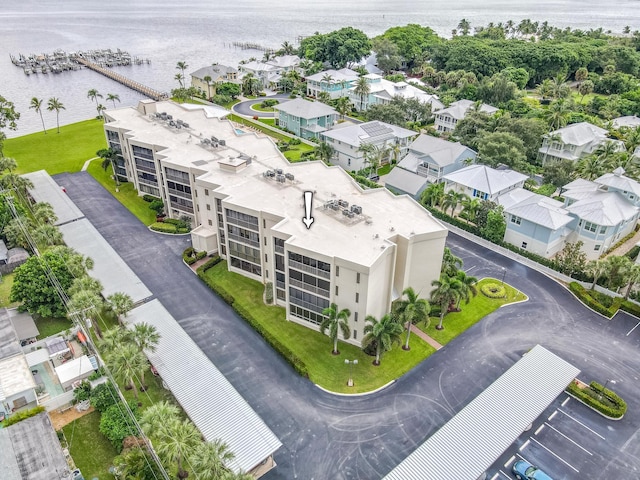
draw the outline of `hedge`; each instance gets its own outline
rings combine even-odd
[[[161,199],[152,195],[146,194],[142,196],[143,200],[150,203],[156,201],[161,201]]]
[[[214,256],[216,257],[213,257],[198,268],[198,274],[200,275],[199,271],[205,272],[216,265],[222,261],[222,259],[218,256]]]
[[[6,419],[2,422],[2,426],[5,427],[15,424],[21,421],[39,414],[40,413],[45,411],[45,407],[39,406],[32,409],[27,410],[16,413],[12,415]]]
[[[640,306],[628,300],[623,300],[619,308],[624,311],[635,316],[640,317]]]
[[[483,295],[489,298],[497,299],[506,297],[506,291],[505,286],[494,283],[487,283],[482,285],[480,289]]]
[[[591,290],[586,290],[583,286],[576,282],[571,282],[569,285],[570,291],[576,295],[580,301],[592,309],[610,319],[615,314],[622,303],[623,299],[619,297],[616,297],[608,308],[596,300],[591,294]]]
[[[305,363],[294,353],[277,338],[269,332],[254,318],[252,314],[239,305],[235,303],[235,298],[225,290],[211,281],[205,275],[204,273],[222,260],[218,257],[198,268],[197,273],[201,280],[203,281],[228,304],[232,307],[237,314],[242,318],[272,346],[302,377],[309,378],[308,370]],[[210,266],[209,264],[214,260],[218,260]]]
[[[180,234],[185,233],[189,233],[189,228],[179,228],[174,224],[170,223],[164,222],[158,222],[154,223],[149,227],[151,230],[165,233]]]
[[[604,389],[603,386],[595,382],[591,382],[588,388],[580,389],[576,381],[573,381],[566,389],[566,391],[582,401],[586,404],[607,416],[613,418],[620,418],[626,413],[627,407],[626,402],[620,398],[617,394],[608,389]],[[600,395],[606,397],[614,406],[609,405],[600,400]]]

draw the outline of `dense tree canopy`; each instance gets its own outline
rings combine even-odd
[[[401,27],[393,27],[384,32],[381,36],[375,38],[376,41],[382,38],[387,39],[397,46],[399,55],[403,57],[410,67],[416,66],[424,59],[425,53],[431,50],[435,46],[439,44],[443,41],[431,28],[421,26],[417,24],[411,24]]]
[[[300,45],[299,52],[300,56],[315,62],[328,62],[334,68],[342,68],[352,63],[356,63],[371,52],[371,44],[367,36],[361,31],[352,27],[344,27],[344,28],[325,34],[317,33],[302,40]]]

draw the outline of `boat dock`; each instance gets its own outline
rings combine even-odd
[[[231,45],[236,48],[240,48],[243,50],[256,50],[271,54],[275,53],[275,50],[255,43],[245,42],[233,42]]]
[[[160,92],[132,80],[109,69],[92,62],[80,56],[79,56],[74,60],[82,65],[103,75],[129,88],[145,95],[155,100],[165,100],[169,98],[168,94],[164,92]]]

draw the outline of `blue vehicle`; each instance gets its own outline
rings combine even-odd
[[[525,461],[521,460],[514,463],[512,471],[518,480],[551,480],[553,479],[540,469]]]

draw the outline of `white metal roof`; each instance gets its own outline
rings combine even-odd
[[[100,281],[103,287],[103,293],[105,297],[117,292],[122,292],[127,294],[132,298],[133,302],[137,303],[153,295],[140,279],[128,266],[120,256],[107,242],[92,224],[86,219],[83,219],[61,226],[60,230],[67,245],[82,254],[91,258],[94,262],[94,268],[89,271],[90,275]]]
[[[33,184],[34,187],[28,191],[36,202],[45,202],[51,205],[58,219],[55,223],[58,226],[84,217],[84,215],[71,199],[67,195],[62,189],[45,170],[42,170],[22,175],[23,177],[29,179]]]
[[[293,116],[305,119],[311,119],[326,116],[337,115],[337,111],[333,108],[321,102],[314,102],[301,98],[298,98],[286,101],[278,105],[273,106],[274,110],[278,110]]]
[[[549,405],[579,373],[578,369],[541,346],[537,345],[464,408],[386,476],[385,480],[444,480],[477,479]]]
[[[63,384],[79,378],[86,374],[95,370],[95,366],[91,362],[88,356],[85,355],[64,363],[54,369],[61,384]]]
[[[132,324],[147,322],[156,328],[161,337],[155,353],[147,352],[148,357],[185,411],[208,442],[220,438],[236,456],[227,466],[235,472],[250,470],[272,455],[282,444],[276,436],[193,341],[157,299],[133,309],[124,321]]]
[[[445,180],[452,182],[493,195],[525,181],[529,177],[513,170],[497,170],[485,165],[477,164],[460,169],[444,176]]]

